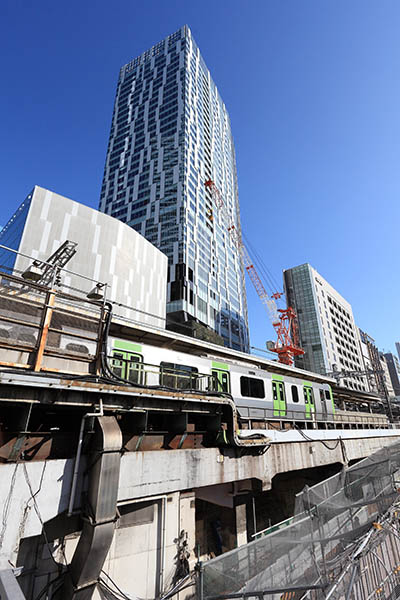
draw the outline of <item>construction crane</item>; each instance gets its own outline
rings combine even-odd
[[[244,243],[240,232],[228,211],[223,199],[222,195],[213,181],[210,179],[205,182],[206,188],[210,191],[213,202],[221,217],[223,223],[227,225],[227,230],[234,244],[242,256],[244,266],[267,313],[277,334],[277,340],[274,346],[270,350],[278,355],[278,361],[283,364],[294,365],[294,357],[304,354],[304,350],[299,345],[297,322],[295,311],[291,306],[285,309],[278,309],[276,302],[283,294],[280,292],[276,292],[271,295],[268,294],[260,278],[248,251]],[[208,219],[213,220],[212,212]]]

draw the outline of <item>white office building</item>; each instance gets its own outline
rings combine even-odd
[[[364,366],[360,346],[359,332],[354,319],[351,305],[310,265],[306,263],[284,271],[284,283],[288,305],[293,307],[297,314],[299,330],[300,344],[305,351],[303,356],[296,357],[296,366],[322,374],[331,372],[335,369],[342,371],[364,371]],[[341,383],[353,389],[364,391],[369,391],[369,386],[366,378],[360,374],[341,379]]]

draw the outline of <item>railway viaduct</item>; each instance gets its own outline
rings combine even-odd
[[[95,583],[102,570],[127,593],[145,597],[156,596],[169,589],[186,564],[185,551],[189,566],[252,540],[253,534],[293,514],[295,496],[306,484],[311,485],[334,474],[346,463],[358,460],[397,440],[400,435],[400,429],[344,430],[271,431],[264,446],[222,447],[174,447],[138,450],[124,448],[119,418],[104,406],[92,409],[93,404],[84,392],[79,398],[88,408],[82,421],[87,429],[78,465],[79,440],[57,440],[58,431],[28,435],[21,426],[20,435],[0,447],[3,461],[0,465],[0,504],[3,508],[0,536],[0,564],[23,568],[18,580],[26,598],[34,598],[49,580],[57,577],[61,565],[70,564],[69,574],[74,580],[73,587],[66,577],[61,598],[75,598],[76,586],[89,597],[98,598]],[[71,389],[71,383],[65,382],[62,389],[45,392],[54,413],[59,407],[63,414],[76,410],[77,392]],[[25,375],[25,383],[13,381],[13,406],[32,392]],[[10,389],[3,378],[3,403]],[[55,393],[61,399],[51,403],[51,393]],[[49,381],[47,386],[55,387],[55,381]],[[25,414],[21,404],[20,421]],[[116,505],[119,519],[115,521]],[[89,436],[90,446],[85,448]]]
[[[343,464],[355,461],[398,439],[400,429],[384,427],[384,416],[369,415],[370,429],[355,426],[349,413],[347,427],[339,430],[308,428],[302,432],[283,426],[281,431],[265,429],[256,440],[239,429],[233,401],[221,396],[121,385],[102,376],[100,332],[105,308],[99,303],[88,303],[48,290],[17,288],[19,279],[8,276],[15,286],[4,286],[0,313],[2,321],[13,328],[18,339],[5,336],[5,328],[0,332],[0,590],[2,569],[13,567],[24,598],[34,600],[48,592],[63,600],[99,598],[98,582],[112,587],[115,583],[129,595],[141,598],[162,597],[198,558],[204,560],[250,541],[254,534],[292,515],[296,492],[337,472]],[[135,336],[148,341],[157,338],[158,344],[179,347],[190,343],[183,336],[161,333],[135,325]],[[113,335],[134,335],[124,320],[112,322]],[[73,338],[69,348],[61,350],[62,336]],[[83,343],[98,350],[91,355],[82,353]]]

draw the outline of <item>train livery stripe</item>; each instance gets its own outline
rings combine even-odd
[[[142,345],[127,341],[114,339],[113,342],[113,348],[130,352],[137,352],[142,353]]]
[[[272,374],[272,380],[282,381],[282,382],[284,381],[284,377],[280,375],[274,374]]]
[[[229,371],[230,369],[229,365],[225,363],[214,361],[212,361],[212,368]]]

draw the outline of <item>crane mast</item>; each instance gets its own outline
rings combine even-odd
[[[221,193],[213,181],[210,179],[205,182],[206,188],[210,191],[214,204],[221,216],[222,222],[227,225],[227,230],[231,239],[238,250],[242,258],[244,266],[263,305],[266,310],[268,315],[277,334],[277,340],[272,351],[277,353],[279,362],[289,365],[293,365],[295,356],[304,354],[304,350],[299,347],[297,324],[296,315],[294,309],[290,307],[286,309],[278,309],[275,301],[283,295],[279,292],[275,292],[271,297],[267,292],[265,288],[247,249],[243,241],[242,237],[225,204]]]

